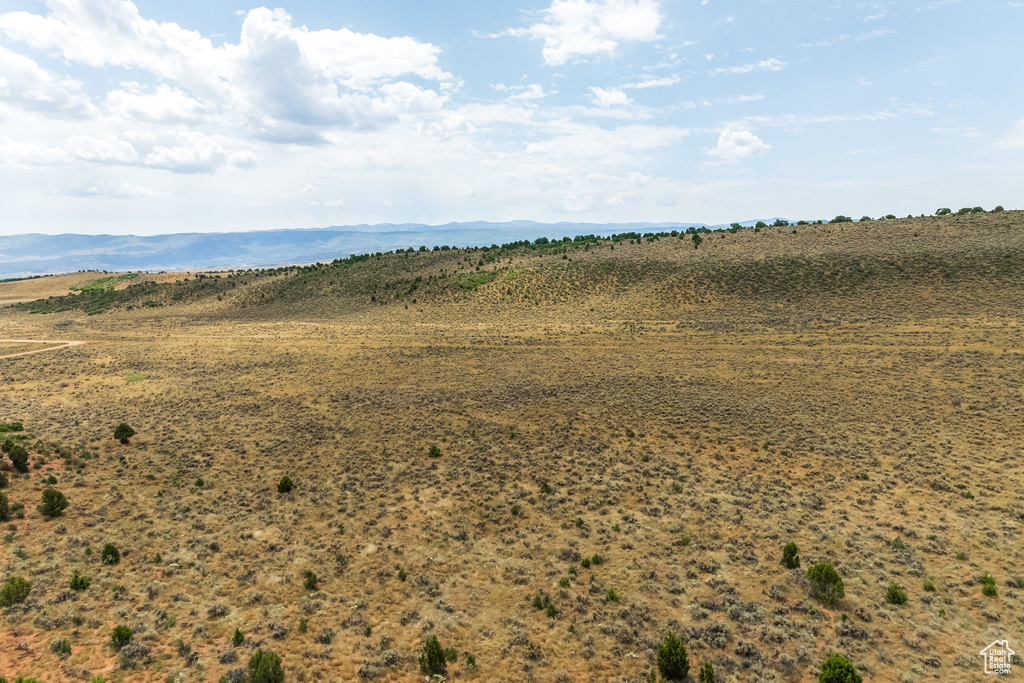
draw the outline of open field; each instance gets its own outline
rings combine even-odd
[[[46,300],[0,310],[0,339],[83,339],[81,346],[0,361],[0,423],[21,422],[25,429],[0,435],[30,446],[30,472],[18,475],[5,461],[8,500],[25,508],[0,527],[0,581],[18,575],[33,584],[28,598],[0,613],[0,676],[64,680],[232,681],[257,647],[281,654],[288,681],[424,680],[415,661],[429,635],[458,652],[448,679],[490,681],[642,681],[656,665],[656,648],[668,631],[687,643],[693,681],[701,662],[713,661],[717,681],[816,681],[824,657],[843,652],[870,681],[985,681],[979,650],[998,638],[1024,648],[1024,491],[1024,214],[1007,213],[708,234],[696,249],[689,236],[559,243],[538,248],[420,252],[281,271],[137,277],[104,290],[69,294],[73,276],[0,284],[0,301]],[[820,559],[832,562],[846,585],[834,607],[812,598],[805,571]],[[50,486],[71,501],[62,517],[47,519],[35,511]],[[134,631],[134,644],[118,653],[109,642],[118,624]],[[780,563],[787,542],[799,546],[799,570]],[[120,421],[137,430],[129,445],[112,438]],[[906,589],[905,605],[885,601],[891,581]],[[107,542],[121,550],[119,564],[100,562]],[[68,590],[75,571],[93,580],[85,591]],[[291,493],[277,492],[284,475],[295,481]],[[0,356],[22,348],[0,342]],[[994,576],[995,592],[978,580]]]

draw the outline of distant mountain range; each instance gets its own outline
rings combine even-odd
[[[360,253],[385,252],[400,248],[441,245],[465,247],[507,243],[518,240],[591,234],[604,235],[627,232],[653,232],[704,226],[714,229],[723,226],[700,223],[541,223],[530,221],[494,222],[477,221],[432,226],[420,224],[389,224],[345,226],[310,229],[289,229],[220,233],[181,233],[151,236],[62,234],[58,235],[24,234],[0,238],[0,279],[91,270],[124,271],[172,271],[214,269],[232,269],[326,262]],[[741,223],[753,225],[757,220]]]

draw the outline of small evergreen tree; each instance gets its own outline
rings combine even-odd
[[[111,636],[111,641],[114,647],[119,650],[132,641],[134,633],[129,628],[123,625],[119,625],[113,629]]]
[[[29,458],[29,454],[25,448],[19,444],[15,444],[9,451],[8,456],[12,464],[16,470],[22,473],[27,473],[29,470],[28,462]]]
[[[70,588],[75,591],[83,591],[87,589],[91,583],[91,579],[87,577],[81,577],[76,569],[70,583]]]
[[[0,493],[0,522],[7,522],[10,518],[10,512],[8,499],[5,493]]]
[[[68,500],[63,494],[55,489],[45,489],[42,494],[42,504],[37,507],[38,512],[45,517],[53,518],[61,516],[63,512],[68,506]]]
[[[31,583],[20,577],[14,576],[8,578],[0,589],[0,607],[9,607],[22,602],[29,596],[31,589]]]
[[[236,628],[232,638],[233,645],[237,646],[241,645],[244,641],[244,634],[239,630],[241,629]]]
[[[123,444],[128,444],[130,438],[134,436],[136,433],[134,429],[126,423],[121,423],[114,429],[114,438],[118,439]]]
[[[666,636],[662,644],[658,646],[657,661],[658,668],[663,678],[669,681],[682,681],[687,678],[689,669],[688,657],[685,645],[670,632]]]
[[[907,595],[905,589],[895,581],[891,581],[887,588],[886,595],[886,602],[895,605],[904,605],[907,601]]]
[[[819,678],[819,683],[863,683],[863,678],[858,674],[850,661],[844,656],[837,654],[832,654],[823,662]]]
[[[698,683],[715,683],[714,667],[710,661],[705,661],[699,671]]]
[[[800,567],[800,560],[797,546],[794,542],[790,542],[784,547],[783,554],[783,564],[788,568],[792,569]]]
[[[103,548],[101,552],[101,562],[104,564],[113,565],[119,563],[120,559],[120,554],[117,548],[112,544],[108,543]]]
[[[441,457],[441,451],[437,444],[430,444],[428,451],[428,458],[437,458]]]
[[[303,575],[303,584],[306,589],[311,591],[316,589],[318,583],[318,579],[315,573],[309,570],[306,570]]]
[[[447,664],[444,650],[441,646],[436,636],[430,636],[424,644],[423,651],[418,658],[419,667],[422,673],[429,675],[446,673]]]
[[[280,656],[270,651],[264,651],[258,648],[250,659],[248,665],[249,683],[283,683],[285,679]]]
[[[845,595],[845,588],[842,580],[832,565],[827,562],[819,562],[808,569],[806,576],[810,582],[812,594],[826,605],[831,607]]]
[[[4,472],[0,472],[0,489],[6,488],[9,484],[8,478]]]
[[[293,486],[293,482],[288,476],[284,476],[278,484],[277,489],[279,493],[288,493],[292,490]]]

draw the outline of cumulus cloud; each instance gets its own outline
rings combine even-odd
[[[712,74],[743,74],[758,71],[779,71],[786,68],[788,64],[784,61],[776,58],[771,58],[751,63],[736,66],[719,68],[714,70]]]
[[[0,100],[13,104],[29,111],[46,113],[64,118],[85,118],[95,115],[95,109],[84,95],[79,92],[81,87],[77,81],[67,78],[62,78],[42,68],[32,59],[0,46]]]
[[[742,159],[749,158],[763,154],[772,147],[765,143],[750,131],[731,128],[726,128],[720,134],[716,147],[709,152],[710,155],[728,162],[734,162]]]
[[[70,157],[64,149],[33,144],[18,140],[13,140],[7,136],[0,138],[0,165],[14,167],[46,166],[68,162]]]
[[[67,150],[70,155],[81,160],[103,163],[122,164],[131,164],[138,160],[139,154],[131,143],[112,135],[101,139],[82,136],[71,136],[67,142]]]
[[[438,65],[439,47],[407,37],[383,37],[344,29],[312,31],[303,26],[294,26],[292,17],[282,10],[254,9],[245,14],[239,42],[214,46],[209,39],[176,24],[142,18],[134,4],[125,0],[47,0],[48,14],[44,16],[20,11],[0,14],[0,34],[35,48],[55,52],[67,61],[97,67],[113,66],[146,71],[164,82],[151,94],[126,88],[108,94],[106,105],[111,113],[128,118],[159,122],[195,122],[203,111],[215,111],[263,129],[283,125],[361,127],[440,106],[447,96],[402,79],[412,77],[437,82],[440,90],[455,88],[453,76]],[[31,60],[7,51],[7,61],[18,58],[19,73],[31,68]],[[33,97],[38,102],[60,99],[53,92]],[[0,72],[9,73],[4,57],[0,54]],[[45,80],[45,71],[28,80]]]
[[[509,35],[526,36],[543,41],[542,55],[546,64],[560,66],[571,60],[592,55],[613,53],[621,41],[652,41],[661,37],[657,32],[663,18],[658,0],[552,0],[551,6],[541,12],[541,20],[526,28],[508,30]]]
[[[243,150],[233,153],[229,152],[218,138],[195,131],[182,131],[177,134],[174,146],[155,145],[143,161],[146,166],[167,170],[177,173],[211,173],[220,167],[230,163],[237,166],[250,167],[256,164],[257,160],[255,154],[248,150]]]
[[[204,110],[204,105],[180,89],[171,87],[166,84],[160,84],[154,92],[147,92],[137,84],[123,84],[123,89],[111,91],[106,95],[105,106],[109,113],[123,119],[157,123],[195,123],[199,121]]]
[[[631,103],[632,101],[622,90],[615,88],[590,87],[591,95],[595,104],[600,107],[609,107],[626,105]]]

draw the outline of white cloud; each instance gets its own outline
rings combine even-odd
[[[229,156],[218,140],[196,131],[182,131],[177,134],[177,144],[172,147],[156,145],[145,158],[143,163],[147,166],[172,171],[176,173],[211,173],[228,162]]]
[[[102,139],[83,136],[71,136],[67,142],[67,150],[69,154],[78,159],[102,163],[123,164],[130,164],[136,162],[139,157],[137,150],[131,143],[112,135]]]
[[[733,162],[763,154],[772,147],[765,143],[750,131],[731,128],[726,128],[720,134],[716,147],[709,152],[710,155],[728,162]]]
[[[109,92],[106,97],[105,105],[108,112],[123,119],[159,123],[197,122],[201,118],[204,108],[203,104],[178,88],[174,88],[161,83],[153,93],[144,92],[142,88],[136,84],[123,84],[130,87]]]
[[[720,68],[716,69],[712,74],[743,74],[758,71],[779,71],[786,68],[788,64],[784,61],[776,58],[771,58],[752,63],[737,66]]]
[[[7,136],[0,138],[0,165],[14,167],[48,166],[68,162],[69,158],[65,150],[60,148],[43,146],[12,139]]]
[[[135,5],[124,0],[46,0],[50,13],[44,16],[23,12],[0,13],[0,33],[35,48],[56,52],[67,61],[97,67],[113,66],[147,71],[165,82],[153,94],[125,89],[109,93],[107,110],[120,117],[152,121],[195,121],[202,112],[215,112],[261,131],[300,126],[366,127],[406,114],[437,108],[448,96],[401,79],[410,76],[437,82],[442,90],[456,88],[455,79],[438,65],[438,47],[406,37],[389,38],[342,29],[313,31],[293,25],[291,17],[283,10],[255,9],[246,14],[238,44],[226,43],[215,48],[208,38],[169,22],[158,22],[141,17]],[[35,64],[7,50],[8,60],[17,59],[22,72]],[[33,97],[38,103],[59,99],[53,91]],[[293,130],[285,132],[294,140],[317,138]],[[37,68],[32,80],[43,81],[46,74]],[[7,66],[0,53],[0,73],[9,73]],[[70,95],[62,98],[70,105]]]
[[[124,180],[98,180],[87,184],[72,186],[59,187],[58,193],[67,196],[87,198],[98,197],[120,199],[131,199],[166,196],[166,193],[134,184]]]
[[[678,76],[673,75],[669,77],[655,78],[647,78],[641,81],[627,83],[620,86],[624,89],[645,89],[655,87],[663,87],[677,84],[680,80]]]
[[[554,66],[564,65],[568,61],[597,54],[613,54],[620,41],[652,41],[662,37],[657,33],[662,19],[659,0],[552,0],[551,6],[541,12],[543,19],[527,28],[508,30],[508,35],[525,36],[544,41],[542,52],[545,63]]]
[[[508,86],[499,83],[491,86],[499,92],[510,93],[508,99],[513,100],[539,100],[551,93],[545,93],[542,85],[536,84],[531,84],[520,86]]]
[[[42,68],[31,59],[0,46],[0,101],[4,101],[29,111],[45,113],[64,118],[86,118],[95,115],[95,109],[85,96],[80,93],[80,84],[72,79],[60,77]]]
[[[615,88],[590,87],[591,95],[595,104],[600,107],[604,107],[623,106],[631,103],[632,101],[622,90]]]
[[[995,148],[1002,150],[1010,150],[1017,149],[1024,150],[1024,119],[1020,119],[1015,124],[1011,132],[996,143]]]

